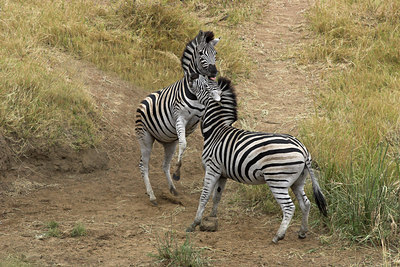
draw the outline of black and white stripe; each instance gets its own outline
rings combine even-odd
[[[136,114],[136,125],[135,132],[140,145],[141,153],[141,158],[139,166],[146,186],[146,190],[152,203],[156,205],[156,200],[149,179],[148,174],[150,154],[154,140],[156,140],[163,144],[165,153],[163,168],[169,185],[170,193],[178,194],[170,176],[170,164],[177,144],[179,143],[179,151],[177,169],[173,176],[175,180],[179,180],[181,163],[183,153],[186,148],[186,136],[192,133],[195,129],[204,111],[204,105],[200,103],[198,98],[205,94],[208,95],[213,91],[212,96],[219,97],[220,88],[214,80],[217,74],[217,70],[215,66],[215,57],[216,53],[214,47],[218,43],[219,39],[215,39],[212,32],[201,32],[191,41],[187,45],[184,51],[181,62],[184,73],[184,78],[161,90],[153,93],[146,97],[140,104]],[[198,90],[193,90],[189,84],[191,81],[191,75],[196,75],[197,79],[199,74],[205,75],[196,80]],[[209,85],[216,87],[212,91]],[[210,78],[210,83],[203,81]]]
[[[267,183],[283,212],[283,220],[273,242],[283,239],[294,212],[295,206],[288,192],[290,186],[298,200],[302,213],[302,222],[299,234],[300,239],[306,236],[310,203],[304,192],[305,179],[308,171],[311,177],[315,199],[320,210],[325,216],[327,213],[325,200],[311,167],[311,156],[305,147],[299,140],[292,136],[284,134],[276,134],[246,131],[231,126],[237,119],[237,107],[236,96],[229,80],[221,78],[217,81],[222,89],[221,101],[217,102],[212,100],[208,103],[202,120],[201,127],[204,140],[202,159],[205,169],[204,186],[200,198],[199,205],[195,219],[187,231],[193,231],[201,221],[205,206],[212,192],[214,193],[214,203],[211,216],[216,216],[218,204],[227,179],[230,178],[238,182],[255,185]]]

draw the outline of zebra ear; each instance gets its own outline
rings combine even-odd
[[[198,34],[195,38],[195,39],[197,42],[198,43],[199,43],[203,40],[204,36],[204,34],[202,30],[200,30]]]
[[[211,41],[210,42],[211,45],[213,46],[217,45],[217,44],[220,40],[221,37],[214,39]]]

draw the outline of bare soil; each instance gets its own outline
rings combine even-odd
[[[203,174],[201,163],[202,138],[198,130],[189,137],[182,172],[182,179],[175,183],[180,194],[176,198],[170,194],[161,167],[163,155],[162,147],[156,143],[152,153],[150,177],[159,205],[155,207],[150,203],[138,168],[139,150],[134,134],[135,111],[139,101],[149,93],[121,80],[114,75],[103,72],[90,64],[62,55],[54,67],[65,69],[65,74],[84,83],[96,101],[104,117],[104,146],[81,154],[67,150],[33,153],[28,159],[10,160],[9,153],[3,148],[1,152],[0,169],[0,258],[16,257],[38,265],[84,266],[147,266],[155,264],[149,253],[156,254],[158,241],[167,231],[173,231],[180,245],[186,237],[185,229],[194,219],[202,184]],[[236,86],[240,101],[240,115],[259,131],[297,133],[297,120],[306,116],[312,110],[309,90],[317,81],[312,70],[298,67],[292,59],[283,56],[287,51],[307,42],[304,13],[310,4],[307,0],[277,0],[261,6],[263,13],[261,21],[243,27],[243,36],[254,60],[258,65],[252,80]],[[380,262],[380,252],[371,248],[348,247],[337,242],[333,243],[321,228],[312,228],[306,239],[299,240],[296,235],[300,225],[298,218],[292,221],[285,238],[276,246],[271,241],[281,221],[281,213],[264,214],[247,209],[234,201],[237,187],[229,181],[219,211],[219,227],[217,232],[195,232],[189,235],[194,246],[204,248],[205,256],[210,257],[212,266],[307,266],[311,265],[325,266],[372,265]],[[60,224],[61,236],[44,238],[45,226],[48,221],[56,221]],[[88,235],[74,238],[69,235],[76,222],[84,223]],[[0,138],[1,147],[7,147],[5,141]],[[319,212],[313,207],[312,213]]]

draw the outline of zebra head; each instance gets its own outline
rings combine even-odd
[[[214,33],[210,31],[204,32],[200,30],[199,34],[191,41],[187,45],[184,51],[183,55],[181,59],[182,67],[186,75],[192,73],[197,73],[206,76],[210,79],[214,80],[218,72],[216,66],[216,54],[215,45],[219,42],[220,38],[214,38]]]
[[[218,102],[221,100],[221,95],[222,91],[220,87],[216,81],[210,79],[206,76],[200,75],[197,73],[192,73],[190,76],[189,81],[189,85],[191,89],[191,90],[196,96],[199,102],[204,105],[207,105],[210,100],[212,100]]]

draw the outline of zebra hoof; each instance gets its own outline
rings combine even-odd
[[[186,231],[187,232],[194,232],[195,229],[191,226],[187,228]]]
[[[178,196],[178,193],[175,188],[170,188],[170,193],[174,195],[174,196]]]
[[[200,231],[210,232],[214,232],[218,230],[218,218],[216,217],[204,217],[202,221],[201,222],[200,227]]]
[[[158,204],[155,198],[154,200],[150,200],[150,201],[154,206],[158,206]]]
[[[284,235],[280,237],[281,236],[276,235],[273,239],[272,242],[275,244],[277,244],[279,240],[280,240],[284,239]]]
[[[177,181],[181,180],[180,179],[180,175],[173,174],[173,179]]]
[[[305,239],[306,237],[306,233],[300,233],[299,231],[298,236],[298,238],[301,239]]]

